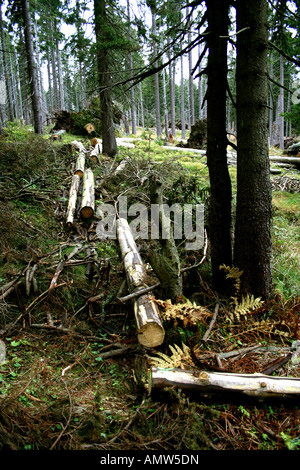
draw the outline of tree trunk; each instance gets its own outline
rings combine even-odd
[[[97,58],[98,68],[98,78],[100,97],[101,115],[102,135],[103,153],[111,157],[117,153],[117,147],[114,128],[112,106],[111,94],[109,86],[110,86],[109,61],[108,52],[102,45],[103,43],[108,41],[107,34],[108,22],[106,12],[106,0],[94,0],[95,31],[96,35]]]
[[[0,87],[0,119],[1,127],[0,132],[2,135],[4,131],[3,129],[6,125],[7,119],[5,110],[6,98],[6,90],[5,77],[2,57],[0,54],[0,78],[1,82]],[[0,38],[0,47],[2,47],[1,44],[1,35]]]
[[[190,50],[188,54],[189,76],[189,93],[190,113],[190,117],[189,121],[190,123],[190,128],[195,122],[195,115],[194,94],[194,82],[192,72],[192,50]],[[193,17],[191,12],[191,16],[187,26],[188,30],[189,30],[188,35],[188,42],[191,43],[192,39],[192,35],[191,31],[192,25],[192,21]],[[188,8],[187,10],[187,15],[188,13]]]
[[[181,67],[181,113],[181,135],[182,139],[185,139],[186,137],[186,132],[185,113],[185,108],[184,89],[184,76],[183,61],[183,57],[182,55],[180,59]],[[181,44],[181,48],[182,50],[182,46]]]
[[[237,28],[240,32],[237,36],[237,68],[236,72],[237,88],[237,140],[238,144],[237,159],[237,200],[234,257],[234,265],[244,272],[241,278],[242,290],[256,296],[269,297],[272,292],[271,254],[272,244],[270,230],[271,226],[272,204],[270,176],[270,167],[268,143],[268,114],[267,110],[268,96],[267,69],[268,36],[267,25],[267,0],[254,0],[250,2],[238,0],[237,5]]]
[[[280,82],[281,88],[280,86],[279,105],[279,114],[278,118],[279,130],[279,148],[284,151],[284,114],[283,116],[284,110],[284,68],[283,57],[284,56],[280,55]]]
[[[222,264],[230,266],[232,262],[231,227],[231,183],[227,163],[226,105],[227,71],[227,51],[228,21],[228,2],[221,0],[211,0],[206,2],[207,8],[208,25],[210,33],[207,37],[207,42],[209,49],[207,68],[208,87],[207,92],[207,158],[210,180],[210,196],[208,220],[208,236],[210,240],[211,248],[212,281],[215,288],[219,290],[223,290],[225,275],[219,269]]]
[[[163,196],[162,192],[163,188],[161,183],[158,178],[152,177],[150,181],[150,196],[151,204],[156,206],[159,211],[159,216],[157,221],[158,229],[161,229],[161,233],[166,235],[158,237],[161,249],[161,253],[153,251],[148,256],[149,261],[156,275],[160,281],[160,286],[162,290],[162,296],[167,299],[171,299],[175,303],[182,294],[182,289],[183,287],[179,256],[173,235],[172,230],[167,230],[170,226],[170,218],[165,213],[163,206]]]
[[[139,85],[140,93],[140,101],[141,119],[141,123],[143,130],[145,129],[144,114],[143,97],[142,89],[142,85],[140,81]]]
[[[34,126],[35,132],[38,134],[43,134],[44,132],[42,119],[40,98],[39,94],[38,79],[35,61],[34,58],[33,42],[31,30],[31,21],[29,7],[29,0],[21,0],[24,25],[25,41],[28,66],[28,72],[30,81],[32,106]]]
[[[265,398],[274,397],[298,397],[300,393],[300,380],[296,378],[282,377],[278,376],[272,377],[262,374],[250,374],[228,373],[188,370],[151,368],[148,386],[149,395],[153,389],[162,389],[166,387],[179,388],[183,390],[188,390],[202,393],[241,393],[245,395]]]
[[[168,113],[167,101],[166,88],[165,69],[165,67],[162,71],[163,79],[163,95],[164,109],[164,113],[165,131],[166,137],[168,140],[169,136]]]
[[[0,21],[1,37],[2,47],[3,63],[5,79],[6,87],[6,94],[8,106],[8,120],[10,121],[14,121],[13,108],[12,102],[11,91],[9,82],[9,78],[8,67],[6,50],[5,37],[4,29],[3,24],[2,15],[1,4],[0,6]]]
[[[50,21],[50,35],[52,47],[51,48],[51,58],[52,78],[53,99],[53,110],[56,111],[58,110],[58,87],[57,78],[56,61],[54,43],[53,23],[51,19]]]
[[[160,138],[162,133],[161,128],[160,104],[159,80],[159,74],[155,72],[154,76],[155,94],[155,102],[156,124],[156,128],[157,136],[158,140]],[[157,43],[155,37],[157,33],[156,22],[156,15],[154,11],[152,11],[152,32],[154,37],[153,40],[153,53],[154,59],[157,55]],[[154,67],[158,67],[158,63],[156,60],[154,63]]]
[[[272,83],[273,75],[273,54],[271,54],[270,59],[270,81],[269,86],[270,90],[269,107],[270,105],[269,116],[269,143],[271,147],[273,145],[274,137],[273,127],[274,121],[274,108],[273,87]]]
[[[132,134],[136,136],[136,113],[135,94],[135,90],[133,86],[131,86],[131,103],[132,123]],[[133,57],[132,52],[129,52],[129,64],[130,72],[132,75],[133,71]],[[131,22],[130,7],[130,2],[131,1],[127,0],[127,11],[129,26]]]
[[[203,103],[203,76],[201,72],[202,72],[202,64],[203,63],[199,62],[199,68],[198,70],[199,74],[198,93],[199,110],[199,114],[198,115],[200,120],[204,119],[203,118],[203,107],[202,109]],[[200,57],[202,52],[202,47],[199,43],[198,52],[199,57]],[[199,33],[200,35],[200,30]]]
[[[21,80],[22,88],[22,97],[24,109],[25,121],[25,125],[30,125],[30,116],[28,103],[29,101],[27,89],[27,84],[26,63],[26,53],[24,45],[24,42],[23,35],[21,27],[20,29],[21,54],[20,59],[21,63],[20,63],[22,82]]]
[[[15,63],[16,71],[17,91],[18,100],[19,112],[20,121],[22,126],[24,125],[24,118],[23,107],[21,89],[20,71],[20,66],[15,47],[14,49]]]
[[[117,234],[120,247],[121,255],[126,275],[128,286],[131,293],[136,293],[147,286],[145,282],[145,278],[146,272],[133,237],[126,219],[121,218],[117,220]],[[161,322],[158,308],[156,303],[146,294],[134,298],[134,310],[137,327],[137,333],[139,342],[144,346],[149,347],[156,347],[163,343],[165,333]]]
[[[176,136],[175,121],[175,80],[173,71],[174,69],[174,63],[170,62],[169,67],[169,80],[170,100],[170,110],[171,128],[171,132],[174,137]]]
[[[51,63],[49,51],[49,48],[47,48],[47,67],[48,81],[49,99],[49,110],[50,114],[52,113],[54,108],[53,105],[53,94],[51,76]]]

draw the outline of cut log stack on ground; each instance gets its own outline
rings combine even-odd
[[[270,376],[267,371],[249,374],[229,372],[216,372],[208,370],[188,370],[176,368],[167,368],[151,367],[148,371],[149,375],[147,387],[149,394],[158,389],[176,388],[206,395],[219,393],[224,394],[229,393],[247,395],[261,398],[276,397],[287,398],[300,397],[300,380],[296,378],[275,376]],[[127,282],[129,293],[126,299],[132,302],[135,317],[138,342],[145,348],[156,348],[163,344],[165,336],[165,332],[160,316],[158,304],[150,293],[157,285],[150,286],[147,282],[146,270],[127,220],[119,217],[116,221],[116,233]],[[95,205],[94,175],[90,168],[85,168],[86,160],[86,152],[81,143],[76,143],[75,146],[79,152],[70,188],[69,199],[66,221],[68,227],[72,227],[77,204],[77,197],[80,190],[82,190],[80,216],[85,220],[93,217]],[[94,147],[99,146],[95,154],[101,151],[101,143],[95,138]],[[115,171],[121,171],[128,161],[124,159],[122,163]],[[125,297],[118,299],[125,302]],[[204,334],[203,341],[208,340]],[[213,320],[216,319],[217,309]]]
[[[79,192],[82,187],[82,197],[80,214],[85,219],[92,217],[94,213],[95,203],[95,197],[94,178],[93,171],[89,168],[85,168],[86,164],[86,152],[85,148],[81,142],[73,141],[72,146],[77,150],[79,150],[79,154],[76,161],[75,168],[70,187],[69,194],[68,206],[66,214],[66,224],[69,229],[73,226]]]

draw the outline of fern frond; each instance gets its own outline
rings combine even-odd
[[[234,314],[237,320],[239,321],[241,315],[246,316],[249,312],[258,308],[262,306],[264,302],[261,299],[261,297],[256,298],[252,295],[247,294],[247,296],[242,298],[239,304],[236,300]]]
[[[155,358],[151,357],[151,364],[155,367],[161,367],[166,369],[179,368],[184,368],[195,367],[191,356],[191,352],[189,347],[182,342],[182,349],[177,345],[168,345],[173,355],[169,356],[161,352],[155,352],[159,357]]]

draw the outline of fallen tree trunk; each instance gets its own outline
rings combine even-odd
[[[134,311],[137,327],[137,334],[140,344],[147,347],[155,347],[161,345],[163,342],[165,334],[160,318],[158,307],[154,301],[146,294],[133,298]],[[125,219],[117,219],[117,235],[127,280],[128,286],[131,293],[136,293],[147,286],[145,282],[145,272],[143,263],[138,251],[128,223]]]
[[[69,228],[73,226],[74,214],[75,214],[77,198],[80,182],[80,177],[78,174],[74,174],[72,180],[70,188],[68,205],[66,217],[66,223]]]
[[[75,171],[75,175],[79,175],[80,178],[82,178],[84,173],[85,167],[85,155],[81,153],[80,153],[76,161]]]
[[[167,387],[173,387],[207,394],[221,392],[226,393],[231,392],[236,393],[240,393],[251,396],[264,397],[294,397],[300,395],[300,379],[295,378],[274,376],[271,377],[260,373],[250,374],[228,373],[174,369],[151,368],[148,386],[149,395],[153,389],[161,389]]]
[[[298,157],[293,157],[275,156],[270,156],[270,161],[272,162],[276,162],[290,164],[298,166],[300,166],[300,158]]]
[[[94,179],[93,173],[91,169],[86,169],[83,175],[83,189],[82,193],[81,212],[82,217],[86,219],[92,217],[94,213],[95,203]]]

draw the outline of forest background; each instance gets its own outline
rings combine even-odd
[[[102,138],[103,155],[90,164],[94,172],[99,206],[106,197],[116,201],[121,190],[134,201],[140,198],[150,203],[149,174],[161,177],[168,202],[205,202],[207,210],[207,243],[202,251],[189,256],[178,245],[173,267],[169,265],[165,279],[150,261],[162,288],[157,291],[163,310],[171,306],[164,300],[172,298],[171,313],[178,315],[171,327],[165,317],[166,340],[161,349],[165,354],[173,341],[180,347],[179,367],[217,367],[211,364],[222,350],[222,361],[233,372],[263,371],[270,356],[232,363],[226,357],[232,348],[273,340],[291,349],[299,338],[299,202],[299,172],[290,167],[284,174],[276,193],[276,182],[270,178],[270,150],[281,157],[292,142],[299,146],[300,120],[299,87],[299,1],[255,1],[251,2],[213,0],[124,2],[96,0],[92,3],[24,0],[1,2],[0,104],[1,140],[1,217],[5,222],[2,236],[1,334],[7,345],[7,360],[0,369],[1,394],[0,431],[4,447],[21,449],[60,448],[143,448],[144,444],[156,449],[193,448],[274,448],[298,446],[299,410],[288,417],[288,409],[240,405],[214,410],[201,401],[194,403],[178,393],[159,403],[145,397],[138,386],[141,361],[150,357],[137,346],[133,319],[128,321],[131,305],[119,302],[124,274],[116,245],[108,243],[87,244],[98,257],[94,266],[110,272],[112,284],[105,284],[100,274],[88,278],[84,271],[91,258],[73,248],[92,240],[93,223],[79,218],[71,231],[66,230],[64,216],[74,161],[71,139],[78,138],[91,151],[91,143],[86,124],[94,124],[96,138]],[[206,134],[200,148],[205,158],[169,153],[164,144],[185,143],[198,120],[205,126]],[[53,126],[59,117],[71,115],[75,126],[58,143],[51,140]],[[208,344],[203,339],[211,309],[220,312]],[[137,137],[134,150],[117,149],[115,137]],[[299,362],[280,370],[285,375],[299,375]],[[122,160],[131,164],[115,179],[114,171]],[[289,181],[296,189],[280,191]],[[44,295],[54,284],[55,296]],[[169,297],[172,278],[176,290]],[[48,337],[49,327],[58,336]],[[192,425],[183,432],[187,418]],[[148,250],[142,245],[141,253],[148,256]],[[191,347],[192,358],[182,341]],[[200,308],[200,319],[192,323]],[[183,319],[184,328],[177,325]]]

